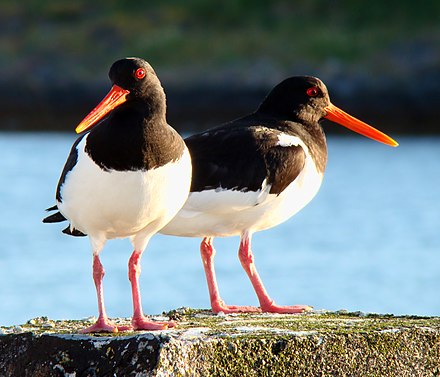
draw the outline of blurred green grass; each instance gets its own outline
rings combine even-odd
[[[58,129],[77,122],[104,93],[109,84],[107,74],[110,65],[117,59],[127,56],[140,56],[149,61],[156,70],[167,92],[171,122],[190,128],[216,124],[253,110],[270,87],[288,76],[306,74],[321,77],[329,86],[333,99],[360,115],[372,116],[377,126],[393,127],[402,132],[419,132],[438,132],[438,110],[440,103],[440,1],[380,0],[314,0],[300,1],[226,0],[219,2],[204,0],[95,1],[3,0],[0,4],[0,129]]]
[[[383,54],[397,44],[420,39],[440,41],[440,0],[412,1],[378,0],[362,1],[336,0],[328,1],[320,0],[296,1],[229,0],[214,3],[206,0],[190,0],[186,1],[168,0],[141,2],[108,0],[90,1],[2,0],[0,18],[2,33],[0,45],[0,61],[4,74],[12,76],[18,72],[26,74],[31,69],[39,76],[62,80],[65,74],[72,80],[94,80],[96,74],[106,71],[113,60],[125,56],[141,56],[165,70],[174,69],[191,74],[201,71],[215,73],[231,66],[246,69],[260,63],[286,69],[300,65],[318,65],[331,59],[349,65],[364,65],[370,63],[372,56]],[[374,62],[380,65],[380,58]]]

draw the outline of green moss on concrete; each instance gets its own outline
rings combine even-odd
[[[303,314],[285,315],[265,313],[249,314],[215,315],[209,310],[180,308],[158,316],[152,316],[152,320],[174,320],[177,324],[177,328],[169,331],[180,333],[188,329],[205,328],[204,335],[215,336],[244,336],[248,337],[264,335],[268,336],[273,335],[275,336],[281,332],[292,333],[301,332],[343,334],[348,334],[378,332],[394,332],[406,329],[431,328],[440,329],[440,317],[395,316],[390,314],[381,315],[377,314],[366,314],[359,312],[312,312]],[[97,319],[93,317],[82,320],[52,320],[46,317],[39,317],[30,320],[26,323],[18,326],[0,327],[1,333],[12,333],[31,332],[35,334],[50,333],[72,334],[79,333],[81,329],[87,327]],[[130,318],[116,318],[112,320],[120,325],[130,325]],[[116,334],[104,334],[105,336],[135,335],[139,332],[127,332]],[[94,334],[95,337],[103,334]]]
[[[75,349],[78,342],[83,342],[80,348],[87,346],[100,361],[96,361],[96,368],[102,368],[103,359],[110,366],[113,361],[120,369],[121,351],[131,346],[130,368],[123,370],[154,376],[272,376],[357,375],[368,376],[391,375],[440,375],[440,318],[384,315],[369,315],[361,313],[332,312],[315,312],[299,315],[258,314],[214,315],[209,310],[176,309],[155,319],[171,318],[177,322],[178,328],[154,332],[129,332],[117,334],[91,335],[77,335],[80,329],[88,326],[90,321],[53,321],[43,317],[31,320],[22,326],[2,328],[2,332],[19,340],[21,336],[30,344],[44,338],[49,344],[60,337],[65,342],[50,355],[55,363],[71,374],[76,361],[72,355],[88,356]],[[116,319],[121,324],[128,324],[130,319]],[[0,346],[5,337],[0,337]],[[143,359],[148,360],[147,364],[143,364]]]

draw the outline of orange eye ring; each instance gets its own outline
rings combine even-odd
[[[142,68],[138,68],[134,73],[134,77],[137,79],[141,80],[141,79],[145,78],[146,74],[145,70]]]

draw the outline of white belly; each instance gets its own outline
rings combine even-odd
[[[147,171],[129,171],[123,172],[111,170],[105,171],[98,167],[84,151],[86,136],[78,146],[78,161],[73,170],[68,173],[65,181],[61,188],[62,202],[58,203],[58,207],[63,215],[70,221],[72,226],[90,236],[107,239],[132,236],[150,226],[152,234],[156,232],[172,218],[183,205],[189,192],[191,172],[190,158],[187,149],[181,160]]]
[[[209,190],[191,193],[184,206],[173,219],[159,233],[179,236],[196,237],[210,236],[217,237],[222,237],[242,234],[245,230],[253,232],[273,227],[285,221],[295,214],[311,201],[318,191],[322,182],[323,175],[317,171],[312,159],[308,157],[304,168],[300,175],[279,195],[269,194],[270,185],[263,185],[262,189],[256,192],[247,192],[228,190]]]

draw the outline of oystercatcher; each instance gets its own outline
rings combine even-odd
[[[103,284],[104,269],[100,261],[99,255],[108,239],[129,237],[134,249],[128,264],[129,278],[132,287],[133,307],[132,328],[152,330],[175,326],[173,322],[157,322],[148,320],[143,313],[138,279],[141,271],[140,258],[151,237],[169,221],[182,207],[189,193],[191,177],[191,164],[189,152],[183,140],[175,130],[167,124],[165,93],[152,67],[144,60],[137,58],[127,58],[116,61],[110,68],[109,76],[113,86],[102,102],[76,127],[77,134],[85,131],[73,145],[57,186],[56,195],[56,206],[48,210],[60,210],[42,221],[47,222],[58,222],[67,219],[71,224],[64,232],[75,236],[88,235],[93,251],[93,277],[97,292],[99,315],[97,322],[82,332],[116,332],[127,328],[118,327],[108,319],[104,305]]]
[[[189,237],[203,237],[200,249],[207,280],[212,309],[215,313],[222,312],[227,313],[257,311],[283,313],[297,313],[311,309],[307,305],[279,306],[269,296],[256,269],[251,248],[252,233],[273,227],[287,220],[305,206],[317,193],[321,184],[327,161],[326,139],[319,122],[323,118],[329,119],[365,136],[392,146],[398,146],[394,140],[372,127],[349,115],[332,104],[326,87],[321,80],[313,77],[302,76],[288,78],[273,88],[255,112],[239,119],[190,137],[185,140],[192,157],[193,175],[190,195],[183,208],[159,233]],[[215,250],[213,244],[213,237],[224,237],[240,235],[239,259],[251,282],[258,298],[260,307],[226,305],[219,294],[214,267]]]

